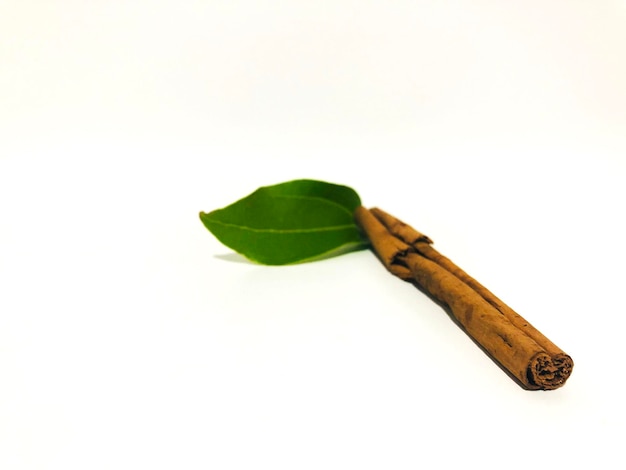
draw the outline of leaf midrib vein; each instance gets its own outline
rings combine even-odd
[[[214,219],[209,221],[211,222],[226,227],[248,230],[253,232],[272,233],[306,233],[323,232],[338,231],[346,229],[356,229],[356,226],[351,224],[330,226],[326,227],[317,227],[306,229],[283,229],[261,228],[256,228],[238,224],[224,222]]]

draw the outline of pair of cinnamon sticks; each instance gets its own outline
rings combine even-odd
[[[355,210],[355,220],[370,241],[373,249],[389,271],[403,280],[414,282],[434,298],[447,306],[451,314],[469,335],[522,386],[530,390],[551,390],[562,387],[570,375],[573,367],[572,359],[533,326],[455,264],[432,247],[432,240],[396,218],[377,208],[367,209],[361,206]]]

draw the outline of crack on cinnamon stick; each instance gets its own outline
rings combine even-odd
[[[502,340],[508,347],[512,348],[513,346],[506,335],[499,334],[498,336],[502,339]]]

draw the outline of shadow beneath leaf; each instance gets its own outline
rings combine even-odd
[[[253,265],[257,264],[247,258],[235,252],[230,252],[232,253],[227,253],[219,255],[215,255],[214,257],[225,261],[236,263]]]

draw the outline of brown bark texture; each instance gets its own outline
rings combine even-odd
[[[446,306],[453,317],[472,338],[523,387],[529,390],[553,390],[565,384],[573,369],[572,359],[527,321],[432,246],[432,240],[396,218],[377,208],[369,209],[360,206],[355,212],[355,220],[369,240],[373,250],[391,273],[406,281],[414,282],[432,297]]]

